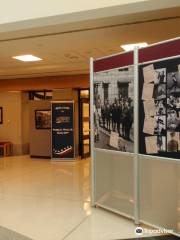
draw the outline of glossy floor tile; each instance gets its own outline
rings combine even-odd
[[[16,157],[0,158],[0,226],[5,227],[35,240],[59,240],[63,239],[72,240],[91,240],[120,239],[136,237],[134,232],[135,228],[134,223],[116,215],[101,209],[90,208],[90,182],[89,178],[90,170],[90,159],[73,162],[51,162],[50,160],[36,159],[32,159],[27,156]]]
[[[6,228],[0,227],[0,240],[33,240],[27,237],[17,233]]]

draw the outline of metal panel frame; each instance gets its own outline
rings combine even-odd
[[[95,166],[94,149],[94,72],[93,67],[94,61],[92,57],[90,60],[90,128],[91,148],[91,183],[91,205],[94,206],[95,206],[96,192],[96,185],[95,176],[96,170]]]
[[[140,200],[140,196],[139,185],[140,187],[139,180],[140,182],[139,175],[139,158],[138,154],[139,150],[139,133],[138,135],[139,129],[139,91],[138,72],[138,47],[135,47],[134,52],[134,151],[135,155],[134,158],[134,202],[135,200],[134,207],[134,214],[135,224],[139,225],[139,217],[140,211],[139,206]]]
[[[118,214],[127,218],[130,219],[134,220],[138,225],[139,223],[139,213],[138,215],[139,210],[138,208],[139,204],[138,203],[136,207],[136,200],[138,199],[138,195],[136,194],[136,190],[138,187],[138,180],[135,179],[136,175],[135,170],[134,173],[134,194],[133,192],[135,202],[134,207],[134,213],[132,216],[122,212],[124,211],[117,211],[114,209],[97,202],[96,195],[96,161],[94,155],[95,155],[95,151],[104,152],[112,152],[117,155],[120,155],[133,156],[134,166],[134,170],[135,168],[136,164],[138,168],[138,161],[136,161],[138,148],[138,145],[135,146],[135,135],[137,135],[137,126],[135,131],[135,125],[138,126],[138,121],[137,106],[134,110],[134,115],[136,115],[136,125],[135,122],[135,118],[134,121],[134,150],[132,153],[130,152],[115,151],[106,149],[101,149],[95,148],[94,143],[94,116],[93,118],[94,112],[94,71],[93,67],[94,63],[94,58],[90,58],[90,109],[91,117],[90,115],[91,123],[91,187],[91,202],[92,206],[98,206]],[[129,52],[125,52],[116,54],[106,57],[95,59],[95,60],[99,60],[104,59],[115,56],[120,55],[131,52],[133,51],[127,51]],[[137,69],[134,68],[134,74],[136,74],[136,78],[134,75],[134,86],[136,85],[135,80],[138,76],[138,66]],[[112,68],[115,69],[123,69],[129,67],[134,67],[134,65],[135,64],[130,64],[132,65],[129,65],[117,68]],[[136,98],[137,100],[138,98],[139,97],[135,95],[136,91],[135,90],[138,86],[134,87],[134,103]],[[134,54],[134,60],[135,58],[138,63],[138,48],[136,56]],[[109,70],[100,71],[103,72],[110,71],[113,69],[107,69]]]

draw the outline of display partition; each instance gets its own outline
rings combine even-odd
[[[180,171],[180,164],[179,160],[180,156],[180,38],[175,39],[151,45],[145,48],[139,49],[135,48],[133,52],[127,52],[95,60],[91,59],[91,121],[92,181],[93,189],[92,194],[93,200],[93,204],[130,218],[134,219],[136,224],[141,223],[145,223],[154,227],[172,230],[175,235],[180,235],[179,215],[180,201],[179,193]]]
[[[133,219],[135,218],[137,223],[137,205],[135,205],[137,195],[135,189],[137,189],[137,181],[135,172],[137,161],[137,150],[138,145],[134,143],[134,139],[137,139],[137,106],[133,103],[138,100],[134,90],[138,88],[134,86],[134,74],[137,70],[133,65],[135,56],[133,51],[124,53],[115,55],[95,60],[91,59],[91,131],[92,173],[92,179],[93,191],[92,196],[94,205],[99,206]]]
[[[180,110],[179,106],[180,98],[180,38],[175,39],[151,45],[146,48],[139,49],[139,122],[139,159],[140,165],[139,172],[140,182],[139,186],[140,196],[139,208],[140,214],[140,222],[148,224],[154,227],[172,230],[175,235],[180,235],[179,217],[180,195],[179,196],[180,168],[180,114]]]

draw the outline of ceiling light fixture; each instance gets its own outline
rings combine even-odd
[[[26,62],[41,61],[42,59],[38,57],[31,55],[22,55],[18,56],[14,56],[13,59],[19,60],[25,62]]]
[[[138,43],[123,45],[121,45],[121,48],[126,51],[129,51],[134,50],[135,47],[144,48],[142,47],[147,47],[148,45],[148,43],[144,42],[140,43]]]

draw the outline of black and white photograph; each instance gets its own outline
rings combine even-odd
[[[35,121],[36,129],[50,129],[51,127],[51,111],[49,110],[35,110]]]
[[[155,116],[154,119],[155,117],[155,122],[154,135],[160,135],[165,136],[166,134],[166,116]]]
[[[164,100],[155,100],[155,113],[157,116],[160,115],[166,115],[166,99],[162,99]]]
[[[155,71],[157,75],[156,82],[155,80],[154,84],[159,84],[157,85],[161,84],[166,83],[166,68],[161,68],[163,69],[156,69]]]
[[[167,76],[167,94],[168,96],[172,95],[176,97],[180,97],[180,79],[179,72],[170,72],[172,73],[168,73]]]
[[[180,130],[180,117],[178,117],[177,112],[174,110],[172,110],[168,112],[167,117],[167,130],[170,131],[175,132],[179,132]]]
[[[169,132],[167,135],[167,151],[170,152],[178,152],[180,148],[180,133],[178,132]]]
[[[166,98],[166,84],[155,84],[154,87],[153,98],[157,100],[167,99]]]
[[[168,111],[175,110],[176,112],[177,98],[175,96],[171,95],[167,97],[167,107]]]
[[[103,72],[95,73],[94,78],[94,137],[95,147],[97,148],[113,150],[129,152],[133,152],[134,141],[133,120],[133,113],[134,109],[133,102],[133,93],[134,89],[133,82],[133,67],[122,69],[114,69],[109,71]]]
[[[159,152],[166,151],[166,137],[161,135],[158,135],[157,138],[157,149]]]

